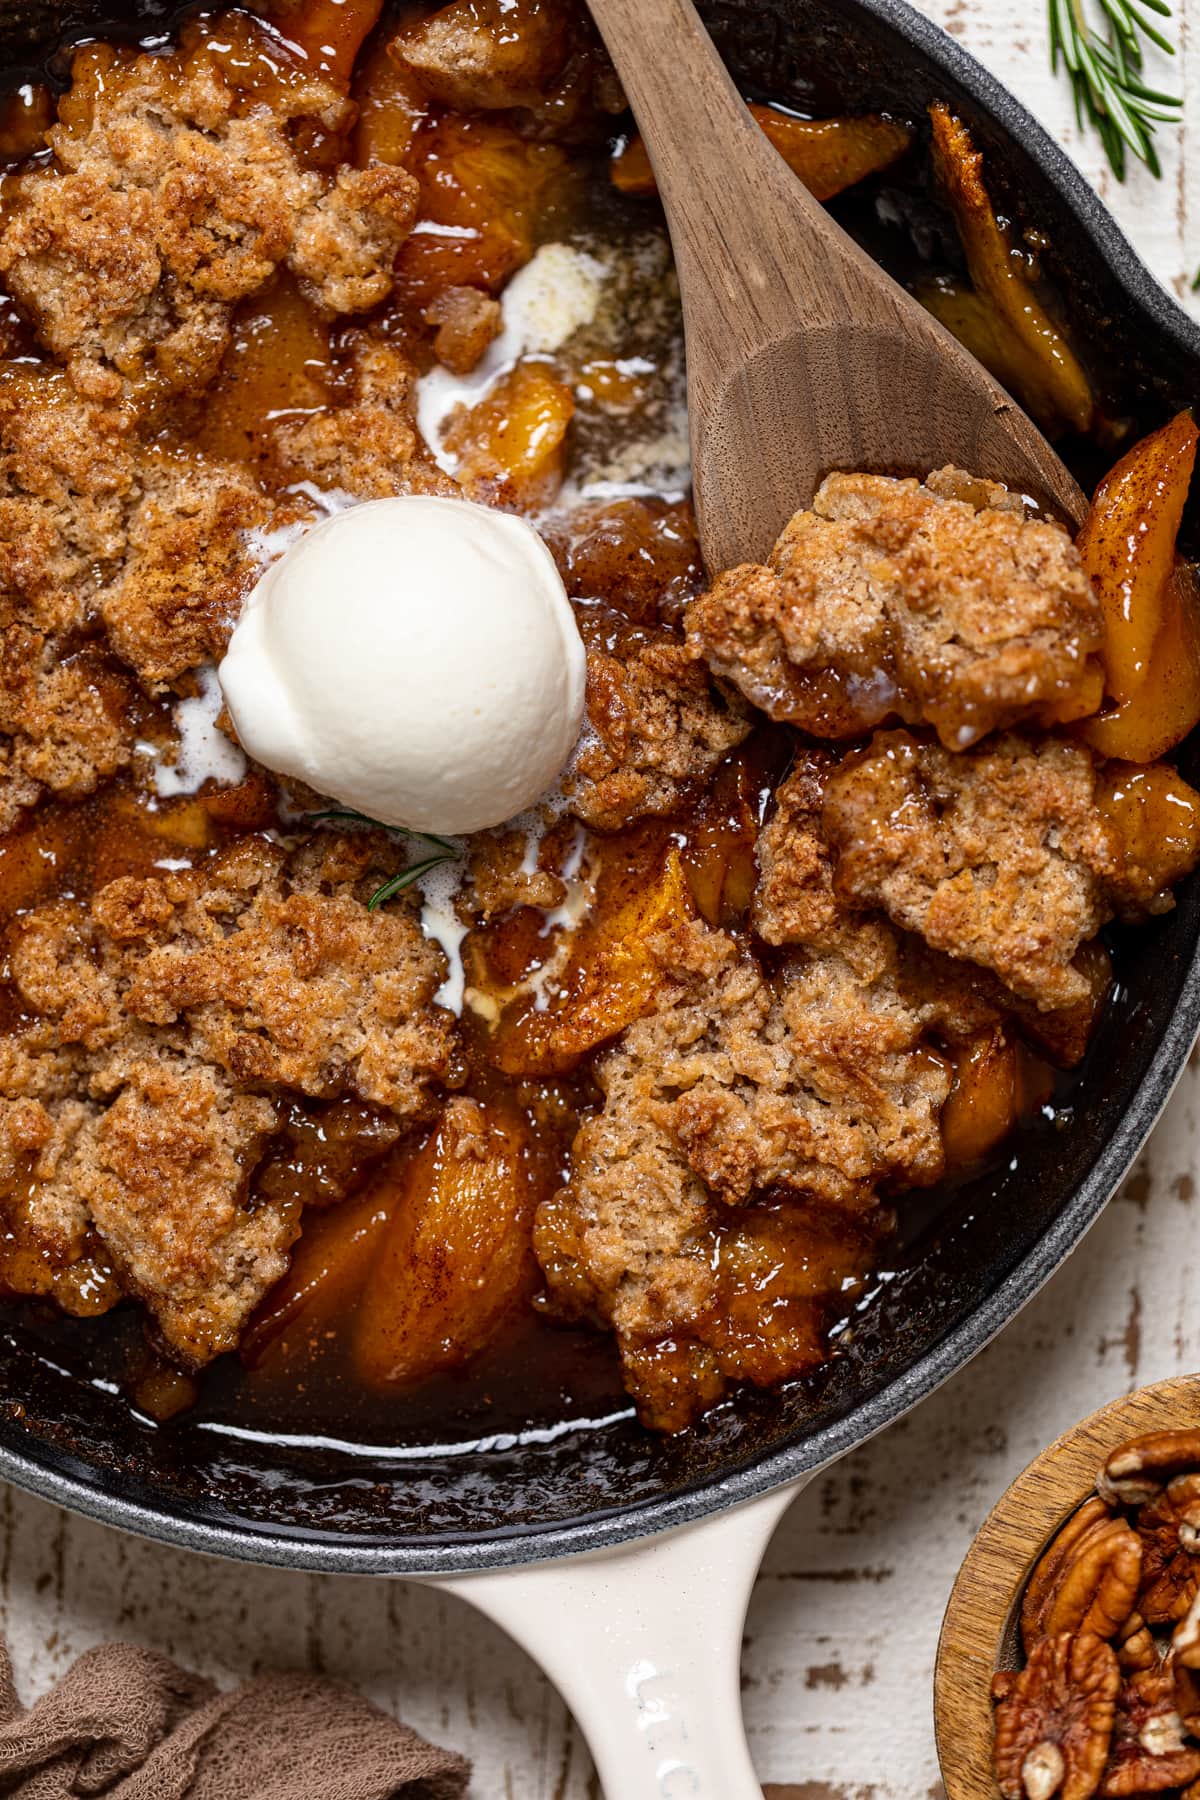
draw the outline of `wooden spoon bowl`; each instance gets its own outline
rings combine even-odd
[[[949,463],[1005,484],[1073,524],[1081,521],[1086,503],[1075,480],[1031,420],[971,355],[842,231],[789,170],[751,118],[690,0],[590,0],[590,9],[625,87],[655,171],[679,272],[685,329],[694,493],[704,555],[712,571],[766,557],[783,526],[831,469],[924,475]]]
[[[1129,1439],[1156,1431],[1194,1427],[1200,1418],[1200,1374],[1157,1383],[1112,1402],[1059,1437],[1009,1487],[984,1522],[953,1586],[940,1637],[935,1674],[934,1705],[937,1749],[948,1800],[999,1800],[992,1764],[993,1720],[990,1686],[995,1671],[1020,1666],[1017,1626],[1022,1596],[1032,1570],[1058,1529],[1094,1492],[1097,1473],[1112,1450]]]

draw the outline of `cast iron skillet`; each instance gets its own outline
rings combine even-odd
[[[48,1363],[18,1327],[5,1328],[0,1376],[0,1476],[105,1522],[195,1549],[298,1568],[399,1574],[444,1573],[528,1562],[605,1546],[688,1522],[798,1478],[879,1431],[955,1371],[1004,1325],[1067,1256],[1127,1170],[1181,1071],[1200,1021],[1200,883],[1193,877],[1174,911],[1120,945],[1122,984],[1095,1042],[1066,1132],[1049,1125],[1028,1135],[1015,1165],[965,1188],[909,1245],[894,1278],[861,1317],[853,1345],[817,1386],[739,1399],[678,1440],[653,1439],[624,1414],[585,1430],[575,1425],[470,1447],[428,1444],[358,1457],[330,1442],[226,1437],[186,1424],[160,1430],[136,1418],[116,1394]],[[735,73],[749,90],[807,109],[878,108],[922,118],[927,101],[942,96],[965,114],[986,153],[990,183],[1009,214],[1049,235],[1046,266],[1071,304],[1073,335],[1107,377],[1109,407],[1148,429],[1200,395],[1200,332],[1153,281],[1090,189],[1031,117],[949,38],[898,0],[714,0],[704,10]],[[0,52],[9,66],[32,60],[65,29],[100,35],[129,16],[47,0],[8,0],[0,30]],[[879,214],[874,202],[848,201],[842,217],[901,271],[939,224],[931,201],[911,192]],[[1086,485],[1103,460],[1083,447],[1073,461]],[[1193,743],[1179,757],[1184,774],[1200,779],[1200,750]],[[156,0],[139,17],[163,18]]]

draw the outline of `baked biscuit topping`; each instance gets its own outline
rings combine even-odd
[[[948,749],[962,750],[994,730],[1040,716],[1069,717],[1092,711],[1099,700],[1100,608],[1068,535],[1059,526],[1028,518],[1018,497],[949,467],[919,482],[856,474],[827,476],[808,511],[797,513],[777,542],[768,567],[746,565],[722,575],[689,610],[689,632],[714,670],[770,716],[821,737],[853,737],[893,717],[933,726]]]
[[[10,297],[0,367],[0,1288],[88,1316],[139,1301],[158,1354],[193,1371],[232,1349],[308,1394],[308,1356],[386,1398],[497,1350],[531,1310],[612,1333],[626,1384],[647,1425],[681,1430],[740,1382],[767,1387],[814,1370],[873,1268],[906,1192],[979,1168],[1083,1056],[1111,985],[1104,926],[1160,913],[1200,857],[1200,798],[1157,757],[1200,718],[1200,605],[1173,545],[1197,436],[1184,417],[1136,448],[1104,486],[1079,544],[998,485],[949,468],[916,480],[836,472],[784,530],[767,565],[704,573],[685,487],[678,301],[663,235],[638,212],[635,145],[615,164],[617,195],[592,205],[587,187],[622,96],[583,9],[565,0],[491,11],[460,0],[398,17],[351,0],[314,45],[309,8],[282,0],[270,17],[194,15],[170,48],[80,47],[49,133],[6,164],[0,266]],[[587,722],[557,791],[529,815],[460,842],[387,833],[250,763],[232,741],[213,670],[264,567],[318,521],[359,502],[412,494],[466,497],[532,519],[555,555],[587,649]],[[758,107],[768,134],[821,192],[901,156],[911,134],[891,120],[797,121]],[[544,265],[573,281],[533,316]],[[1129,524],[1166,492],[1145,547]],[[824,185],[816,153],[837,153],[838,181]],[[508,283],[545,246],[521,290]]]

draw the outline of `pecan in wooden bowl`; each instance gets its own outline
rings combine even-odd
[[[1010,1487],[985,1522],[955,1582],[943,1627],[935,1683],[935,1721],[939,1755],[948,1800],[1142,1800],[1143,1795],[1200,1800],[1200,1376],[1160,1383],[1110,1404],[1052,1444]]]

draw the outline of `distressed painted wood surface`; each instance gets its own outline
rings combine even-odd
[[[995,1345],[915,1414],[831,1471],[795,1503],[776,1536],[752,1603],[744,1656],[745,1703],[755,1758],[773,1800],[920,1800],[940,1793],[931,1719],[932,1674],[939,1622],[954,1575],[977,1527],[1004,1486],[1056,1434],[1112,1397],[1145,1382],[1200,1368],[1200,1207],[1195,1203],[1200,1067],[1190,1070],[1137,1171],[1070,1263]],[[227,1567],[126,1539],[0,1487],[0,1616],[26,1696],[42,1690],[85,1647],[119,1635],[163,1650],[225,1681],[269,1667],[314,1666],[354,1683],[431,1735],[455,1744],[476,1759],[476,1800],[596,1800],[587,1755],[553,1690],[517,1650],[452,1596],[406,1587]],[[1072,151],[1164,282],[1200,316],[1200,297],[1188,287],[1200,258],[1200,0],[1188,0],[1178,66],[1165,76],[1191,93],[1185,128],[1165,141],[1162,183],[1134,170],[1124,190],[1109,179],[1092,142],[1077,139],[1066,92],[1049,78],[1039,0],[924,0],[925,7],[1006,80]]]

